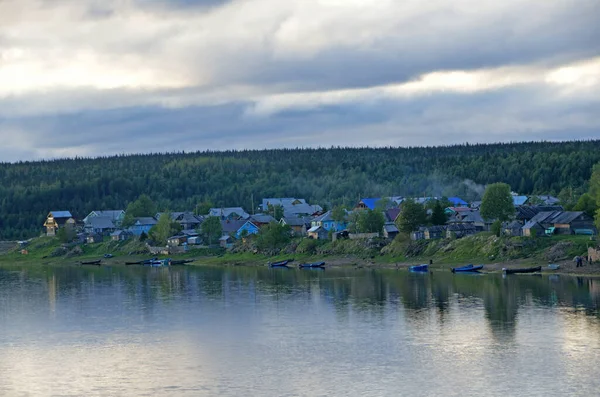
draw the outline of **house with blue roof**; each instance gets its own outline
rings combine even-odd
[[[381,198],[364,198],[359,201],[355,208],[357,210],[363,210],[367,209],[374,210],[376,206],[377,202],[381,200]]]
[[[448,200],[452,203],[452,207],[468,207],[468,203],[462,199],[458,197],[448,197]]]
[[[313,219],[311,223],[311,229],[317,227],[321,227],[328,232],[328,231],[332,230],[338,232],[336,231],[341,231],[346,229],[349,223],[345,220],[340,222],[332,219],[331,215],[331,211],[329,211],[324,214],[320,216]]]

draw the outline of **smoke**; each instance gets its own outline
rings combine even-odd
[[[471,191],[477,194],[477,195],[480,199],[483,195],[485,191],[485,186],[476,183],[471,180],[467,179],[465,179],[462,183]]]

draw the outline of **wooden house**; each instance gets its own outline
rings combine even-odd
[[[103,242],[103,236],[99,234],[91,234],[86,236],[86,242],[89,244],[99,243]]]
[[[91,219],[97,217],[110,219],[116,227],[120,227],[123,220],[125,216],[125,210],[97,210],[89,213],[83,220],[84,225],[88,224]]]
[[[523,226],[523,236],[531,236],[531,229],[536,229],[539,236],[542,228],[544,233],[549,235],[553,234],[596,234],[597,231],[592,218],[584,212],[578,211],[545,211],[539,213]],[[586,233],[581,232],[586,230]]]
[[[284,217],[280,220],[280,224],[290,226],[295,235],[299,236],[303,236],[307,235],[307,231],[311,228],[311,219],[308,217]]]
[[[474,225],[470,224],[452,224],[447,226],[446,231],[446,238],[460,238],[472,235],[478,231]]]
[[[223,248],[224,248],[228,249],[233,247],[233,239],[232,237],[228,235],[223,235],[219,240],[219,245]]]
[[[157,220],[152,217],[140,217],[134,219],[134,224],[128,229],[136,236],[141,236],[143,233],[147,235],[152,227],[157,224]]]
[[[123,230],[117,230],[113,232],[110,235],[111,240],[116,242],[125,241],[131,238],[133,235],[131,232]]]
[[[444,238],[446,229],[446,226],[440,225],[436,226],[432,226],[424,228],[423,233],[423,235],[424,239],[428,240],[433,239],[439,239]]]
[[[307,232],[309,238],[318,239],[328,239],[328,231],[326,230],[321,226],[312,226]]]
[[[209,211],[208,216],[213,216],[218,217],[222,220],[246,220],[251,216],[240,207],[229,207],[227,208],[211,208]]]
[[[384,224],[383,229],[383,236],[388,239],[394,239],[399,233],[399,231],[396,225],[392,222],[388,222]]]
[[[117,227],[112,219],[108,217],[100,216],[96,216],[90,217],[84,223],[84,231],[88,234],[92,234],[109,235],[117,229]]]
[[[75,228],[76,222],[72,214],[68,211],[51,211],[47,216],[46,220],[43,226],[46,228],[46,236],[55,236],[59,228],[66,227],[70,227]]]

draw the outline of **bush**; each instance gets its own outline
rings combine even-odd
[[[300,253],[311,254],[311,255],[316,253],[318,244],[318,241],[313,239],[308,238],[304,238],[296,248],[296,252]]]

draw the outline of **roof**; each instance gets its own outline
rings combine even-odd
[[[361,202],[368,208],[372,210],[375,209],[376,203],[382,199],[380,198],[364,198],[359,201]]]
[[[220,236],[219,241],[226,241],[232,238],[230,237],[232,236],[226,235],[225,235],[221,237]]]
[[[247,219],[251,216],[242,209],[244,208],[238,207],[228,207],[226,208],[211,208],[208,215],[211,216],[222,217],[220,216],[227,217],[228,217],[233,214],[237,214],[240,218]]]
[[[313,226],[315,227],[311,227],[308,231],[309,233],[313,232],[317,232],[319,229],[323,229],[324,230],[321,226]]]
[[[151,217],[137,217],[139,218],[135,218],[135,224],[144,225],[154,225],[158,222],[157,221],[155,218]]]
[[[90,213],[86,218],[86,219],[90,217],[90,215],[95,214],[96,217],[104,217],[112,219],[116,219],[122,214],[126,211],[122,210],[95,210]]]
[[[446,230],[447,228],[447,226],[443,225],[435,225],[433,226],[426,227],[421,231],[438,232],[442,232]],[[421,229],[422,228],[418,229],[421,230]]]
[[[287,214],[302,215],[302,214],[307,215],[311,215],[318,212],[322,211],[322,207],[317,205],[312,205],[305,203],[301,203],[303,204],[298,204],[294,205],[288,204],[283,205],[284,214],[287,213]]]
[[[459,224],[454,224],[448,225],[446,230],[451,231],[456,231],[471,230],[475,230],[475,228],[472,224],[458,223]]]
[[[73,215],[69,212],[71,211],[50,211],[50,212],[54,218],[71,218],[72,216]]]
[[[523,205],[527,201],[528,197],[526,196],[512,195],[513,203],[515,206]]]
[[[180,232],[183,235],[191,237],[194,236],[198,236],[199,234],[196,230],[190,229],[185,229]]]
[[[308,217],[285,217],[281,219],[284,223],[290,226],[302,226],[307,225],[311,223],[311,219]]]
[[[535,228],[544,229],[544,227],[542,226],[537,222],[531,220],[525,224],[522,228],[523,229],[531,229]]]
[[[277,205],[284,206],[289,205],[293,205],[294,202],[298,202],[300,203],[295,205],[297,205],[306,203],[305,199],[289,198],[264,198],[261,205],[263,209],[263,210],[267,210],[269,205],[275,206]]]
[[[522,225],[519,221],[515,220],[513,220],[513,221],[509,223],[505,223],[504,228],[510,229],[521,228],[522,226]]]
[[[388,223],[384,224],[384,230],[389,233],[399,232],[400,231],[398,229],[394,223]]]
[[[221,220],[221,222],[223,233],[234,233],[238,231],[246,222],[245,220]]]
[[[276,222],[275,217],[274,219],[271,215],[265,214],[258,214],[250,216],[250,220],[257,223],[266,224],[272,222]]]
[[[465,206],[469,204],[465,201],[458,197],[448,197],[448,200],[455,206]]]
[[[96,216],[97,217],[92,217],[87,219],[87,221],[85,225],[94,229],[110,229],[115,228],[115,226],[112,218]]]
[[[112,236],[119,236],[123,234],[131,234],[131,232],[123,230],[116,230],[109,235]]]
[[[392,222],[397,218],[401,211],[400,208],[393,208],[385,211],[385,215],[387,219],[388,220]]]
[[[536,222],[541,224],[545,223],[550,224],[568,224],[574,221],[575,219],[584,214],[584,212],[578,211],[544,211],[539,213],[531,219],[531,222]]]
[[[311,221],[316,222],[322,222],[333,221],[332,217],[331,216],[331,211],[326,212],[326,213],[316,217]]]
[[[534,196],[536,197],[542,201],[547,205],[555,205],[559,203],[560,201],[559,199],[553,196],[547,195],[537,195],[539,196]]]

